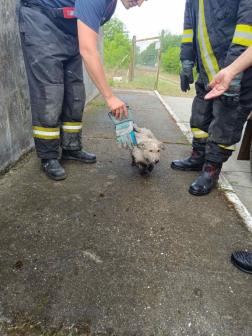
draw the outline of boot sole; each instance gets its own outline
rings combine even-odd
[[[198,193],[190,189],[189,188],[189,193],[195,196],[203,196],[207,195],[212,191],[210,190],[209,192],[205,193]]]
[[[189,167],[187,168],[179,167],[175,165],[172,163],[171,166],[171,168],[175,170],[186,171],[202,171],[203,166],[201,167],[195,168],[197,167],[191,168],[193,167],[189,168]]]
[[[249,270],[244,269],[240,266],[231,258],[231,261],[234,266],[240,270],[246,273],[251,274],[252,274],[252,271],[247,271]]]
[[[74,160],[79,161],[85,163],[91,164],[96,163],[97,160],[96,159],[94,160],[90,160],[80,159],[72,157],[68,157],[62,156],[62,159],[67,160]]]

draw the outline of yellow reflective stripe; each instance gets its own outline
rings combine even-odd
[[[45,128],[34,126],[33,125],[33,130],[35,130],[45,132],[59,132],[60,130],[60,128]]]
[[[208,34],[207,29],[205,18],[204,7],[204,0],[200,0],[201,4],[201,10],[203,25],[203,32],[206,45],[208,53],[210,57],[213,64],[214,69],[217,74],[220,71],[217,60],[213,52],[210,42]]]
[[[218,145],[221,147],[228,150],[232,150],[235,151],[236,149],[236,145],[226,146],[222,145]]]
[[[194,137],[198,139],[203,138],[208,138],[208,134],[206,134],[198,135],[194,134]]]
[[[196,128],[192,128],[191,130],[195,138],[207,138],[209,137],[208,133],[205,132],[200,129]]]
[[[82,131],[82,129],[62,129],[62,132],[77,133]]]
[[[48,140],[59,139],[60,137],[60,135],[54,136],[49,136],[38,134],[34,134],[34,138],[46,139]]]
[[[248,47],[252,44],[252,40],[244,39],[245,38],[234,37],[232,42],[233,44],[237,44],[242,45]]]
[[[200,31],[198,31],[198,38],[199,42],[200,50],[203,66],[209,79],[209,82],[212,82],[214,77],[213,76],[211,73],[204,55],[204,51],[202,45],[200,35]]]
[[[194,34],[194,33],[193,29],[188,29],[183,31],[185,32],[183,34],[185,35],[190,34]]]
[[[82,126],[83,124],[83,122],[76,123],[68,122],[62,122],[62,125],[71,126]]]
[[[244,32],[249,33],[251,33],[252,35],[252,26],[247,25],[243,25],[239,24],[236,26],[236,31]]]
[[[46,139],[50,140],[55,139],[59,139],[60,137],[60,129],[58,128],[45,128],[41,127],[33,126],[33,132],[34,138]]]
[[[252,44],[252,26],[248,25],[240,25],[240,24],[236,26],[236,30],[232,41],[233,44],[237,44],[242,45],[248,47]]]
[[[77,133],[82,131],[82,128],[83,122],[74,123],[72,122],[62,122],[62,124],[61,128],[62,132]]]
[[[184,38],[183,40],[182,38],[182,43],[192,43],[193,42],[193,38]]]
[[[194,33],[193,29],[186,29],[188,30],[184,30],[182,41],[182,43],[193,43],[193,37]]]
[[[203,64],[206,72],[210,81],[212,81],[214,76],[220,71],[218,63],[211,46],[210,40],[208,35],[206,23],[205,19],[204,4],[204,0],[199,0],[199,6],[200,10],[199,17],[199,41],[202,59]],[[201,38],[201,33],[203,33],[204,42]],[[208,58],[208,63],[207,61]]]

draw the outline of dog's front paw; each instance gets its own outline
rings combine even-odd
[[[142,175],[147,175],[148,173],[148,169],[144,169],[146,168],[142,169],[139,169],[139,174]]]
[[[150,164],[150,166],[149,164],[147,168],[149,172],[153,172],[152,171],[154,168],[154,164]]]

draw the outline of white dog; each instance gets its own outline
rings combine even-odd
[[[144,174],[153,170],[155,164],[157,164],[160,160],[160,155],[161,149],[164,150],[164,143],[157,140],[151,131],[145,128],[140,128],[134,125],[134,131],[135,135],[138,145],[134,147],[131,151],[132,157],[132,165],[138,167],[140,174]]]

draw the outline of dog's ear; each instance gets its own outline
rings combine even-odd
[[[163,150],[165,149],[165,146],[163,142],[159,142],[159,148]]]
[[[147,147],[146,146],[146,142],[140,142],[137,146],[137,148],[142,149],[146,149]]]

